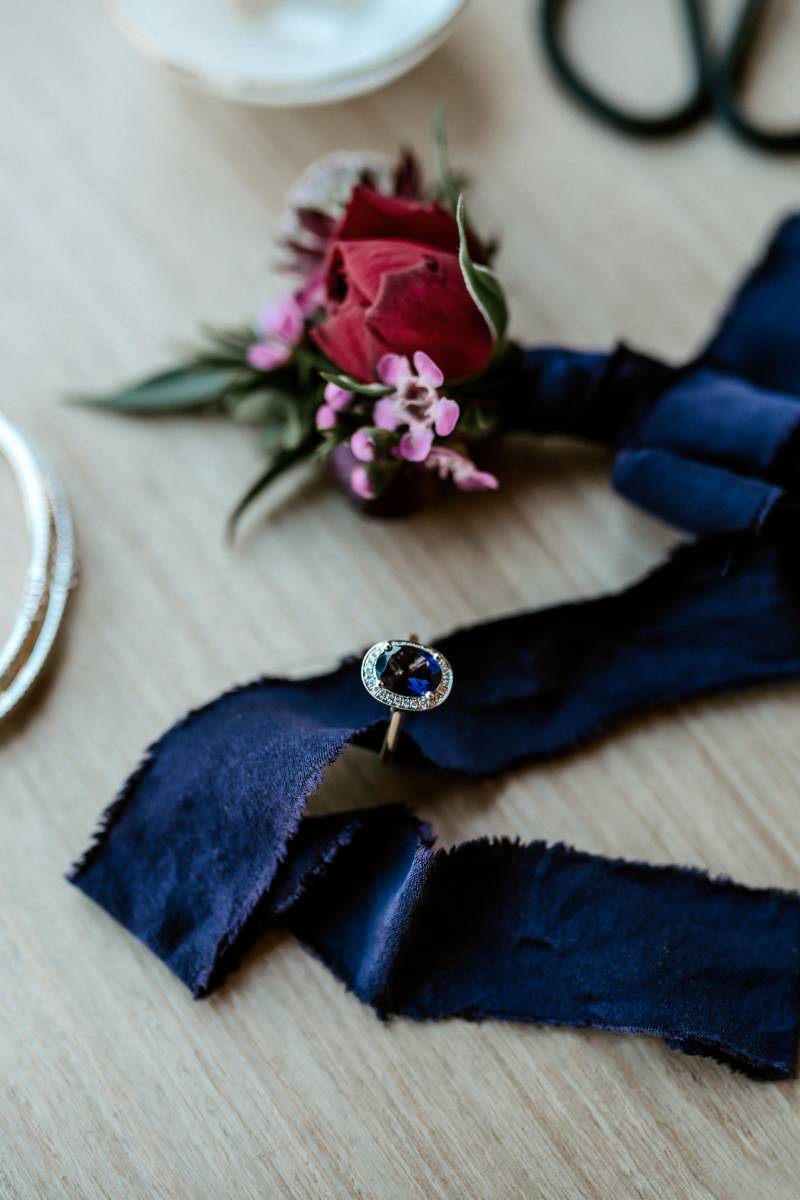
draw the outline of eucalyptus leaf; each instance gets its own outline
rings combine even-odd
[[[348,376],[327,371],[320,372],[323,379],[353,393],[364,395],[374,398],[379,398],[393,392],[395,388],[378,383],[365,383],[355,380]]]
[[[303,342],[295,349],[295,358],[299,384],[302,390],[306,391],[318,384],[318,376],[321,371],[334,369],[330,360],[320,353],[308,342]]]
[[[302,411],[295,402],[286,406],[284,413],[284,420],[282,441],[283,447],[287,450],[293,450],[301,445],[308,437],[313,427],[313,423],[308,412]]]
[[[243,360],[246,356],[247,350],[257,338],[257,334],[251,327],[244,327],[226,330],[204,325],[202,331],[204,335],[217,352]]]
[[[341,440],[337,440],[331,437],[325,437],[317,446],[314,450],[311,457],[315,461],[323,461],[330,456],[337,447],[342,444]]]
[[[271,420],[282,419],[287,409],[296,403],[296,398],[290,393],[278,388],[265,386],[248,392],[235,400],[231,407],[231,417],[237,423],[248,425],[261,425]]]
[[[103,394],[76,397],[75,402],[95,407],[133,414],[153,414],[219,408],[231,386],[235,384],[241,373],[233,369],[204,369],[186,365],[150,377],[131,387]]]
[[[269,455],[273,455],[284,448],[285,425],[282,419],[271,419],[262,426],[259,432],[259,443],[262,449]]]
[[[450,166],[446,130],[446,110],[444,104],[438,104],[434,110],[431,121],[431,128],[434,150],[439,178],[439,189],[442,200],[455,213],[459,198],[459,188]]]
[[[192,370],[224,370],[231,371],[238,370],[242,372],[262,375],[262,372],[258,372],[247,363],[244,356],[210,349],[199,351],[192,365]]]
[[[267,468],[259,475],[236,504],[227,521],[226,537],[231,544],[234,540],[238,521],[249,506],[263,491],[281,475],[295,464],[311,456],[314,448],[313,438],[309,437],[299,445],[291,449],[284,449],[274,456]]]
[[[459,261],[465,284],[472,298],[490,329],[495,342],[495,353],[503,345],[508,322],[508,311],[502,287],[494,274],[488,267],[474,263],[470,256],[467,239],[463,194],[458,199],[456,212],[459,234]]]
[[[308,362],[319,371],[335,369],[335,364],[332,363],[330,359],[311,343],[307,341],[301,343],[296,352],[297,358],[301,357]]]

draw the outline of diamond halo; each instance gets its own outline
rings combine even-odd
[[[361,676],[365,688],[372,697],[391,708],[400,711],[427,711],[439,706],[446,700],[452,688],[453,672],[448,660],[438,651],[423,644],[405,639],[380,640],[367,651],[362,659]],[[406,696],[390,690],[383,686],[377,671],[378,660],[384,655],[403,648],[418,649],[433,659],[441,672],[441,677],[435,689],[420,696]]]

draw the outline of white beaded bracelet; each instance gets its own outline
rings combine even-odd
[[[20,606],[9,637],[0,650],[0,720],[9,714],[27,694],[43,669],[55,641],[76,575],[74,534],[70,510],[61,482],[49,461],[20,429],[0,415],[0,450],[9,460],[21,491],[31,544],[31,553]]]

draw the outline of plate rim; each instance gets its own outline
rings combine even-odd
[[[248,103],[277,107],[300,106],[339,102],[378,88],[406,73],[435,51],[449,35],[471,0],[453,0],[449,13],[420,36],[409,39],[398,48],[377,56],[354,72],[343,70],[306,77],[294,84],[269,82],[269,77],[247,74],[235,76],[200,70],[176,59],[133,20],[125,0],[105,0],[105,6],[113,22],[124,36],[141,54],[179,79],[203,91]]]

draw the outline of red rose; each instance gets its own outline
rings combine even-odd
[[[386,352],[409,356],[422,349],[439,367],[447,380],[476,374],[486,366],[494,348],[492,333],[466,288],[458,261],[459,235],[455,218],[440,206],[385,196],[366,187],[356,187],[338,228],[325,265],[325,320],[310,332],[315,343],[340,369],[362,382],[375,379],[375,364]],[[483,260],[479,246],[470,244],[470,254],[479,261]]]

